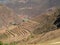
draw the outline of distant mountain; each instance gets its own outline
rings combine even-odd
[[[60,6],[60,0],[0,0],[1,2],[3,2],[3,4],[4,4],[10,8],[12,8],[18,14],[30,15],[30,16],[38,15],[40,14],[43,12],[47,9],[54,6]],[[5,3],[4,3],[5,2]]]
[[[15,11],[19,14],[29,15],[33,16],[31,15],[36,15],[40,14],[43,10],[43,9],[47,9],[45,8],[48,6],[44,7],[42,6],[47,5],[45,3],[49,1],[43,0],[36,0],[38,1],[34,0],[30,0],[26,1],[26,3],[19,2],[18,0],[17,1],[8,3],[6,3],[7,6],[13,9],[15,10],[13,11]],[[43,8],[42,10],[41,8]],[[22,9],[23,8],[25,9]]]
[[[49,7],[58,6],[60,6],[60,0],[49,0]]]

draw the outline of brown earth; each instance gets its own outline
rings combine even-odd
[[[0,28],[0,41],[3,41],[3,42],[9,42],[10,43],[10,42],[17,42],[18,43],[19,42],[19,43],[22,42],[22,43],[24,42],[29,44],[33,44],[34,43],[36,44],[37,42],[44,42],[45,41],[51,40],[55,38],[57,38],[60,37],[60,27],[56,25],[56,24],[60,22],[60,20],[58,18],[60,18],[60,9],[58,8],[53,7],[53,8],[49,9],[44,13],[36,17],[34,17],[33,19],[30,19],[28,21],[24,21],[22,20],[22,22],[20,22],[21,19],[12,11],[8,7],[5,7],[6,6],[0,5],[0,24],[2,26],[2,28]],[[14,23],[14,24],[12,24],[10,25],[10,23],[15,21],[17,24]],[[57,23],[55,24],[56,20],[59,20],[59,21],[57,21]],[[4,11],[3,11],[4,10]],[[18,22],[19,22],[19,23]],[[60,25],[60,24],[59,25]]]

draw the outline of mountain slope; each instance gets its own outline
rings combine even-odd
[[[53,7],[53,8],[48,9],[46,12],[41,14],[42,15],[37,16],[33,19],[31,20],[34,20],[40,23],[40,28],[37,29],[32,32],[34,33],[36,37],[31,39],[31,40],[28,41],[28,43],[33,43],[34,44],[39,42],[43,42],[53,40],[56,38],[59,38],[60,36],[60,9],[58,8]],[[37,35],[39,36],[36,36]]]
[[[7,3],[4,3],[9,7],[13,9],[13,10],[19,14],[30,15],[28,16],[32,16],[36,15],[34,16],[41,14],[43,12],[45,12],[45,10],[54,6],[56,7],[56,6],[60,6],[59,3],[60,5],[59,1],[60,3],[60,0],[7,0],[9,1],[6,0]],[[23,8],[23,9],[22,10],[22,8]]]
[[[1,4],[0,5],[0,27],[9,25],[9,23],[16,19],[16,13],[14,13],[14,11],[7,7]],[[15,18],[15,19],[14,20],[14,18]]]
[[[35,44],[39,42],[45,42],[45,41],[48,41],[54,39],[54,38],[59,38],[60,35],[60,8],[55,8],[55,7],[48,9],[45,13],[42,13],[42,14],[35,17],[33,19],[28,19],[28,21],[25,21],[24,20],[21,23],[18,24],[15,24],[16,20],[17,22],[20,22],[20,17],[17,16],[16,13],[13,12],[11,9],[3,5],[0,5],[0,27],[5,26],[5,27],[8,27],[7,29],[4,29],[5,30],[5,33],[2,32],[3,34],[2,35],[0,34],[0,39],[2,38],[4,42],[4,40],[6,41],[6,40],[8,40],[7,42],[11,43],[10,42],[16,42],[16,43],[20,43],[21,44],[21,43],[24,43],[24,45],[25,45],[26,42],[27,44]],[[29,9],[30,10],[30,9],[33,9],[29,7],[29,8],[26,8],[24,9],[24,8],[22,8],[23,10],[22,12],[25,11],[25,9]],[[12,21],[14,26],[10,25]],[[5,39],[3,36],[8,37],[7,39]],[[26,37],[28,35],[29,37]],[[0,31],[1,32],[2,30]],[[11,40],[8,39],[11,39]],[[19,25],[19,24],[21,24]],[[15,27],[17,27],[15,28]],[[8,31],[7,30],[8,29]],[[10,38],[10,37],[12,37]],[[15,37],[13,38],[13,37]],[[9,42],[9,41],[11,41]],[[40,8],[39,8],[40,9]],[[35,9],[34,9],[35,10]],[[34,11],[33,11],[34,12]],[[9,25],[9,26],[8,25]],[[2,35],[3,35],[3,36]],[[1,37],[2,36],[2,37]],[[23,39],[22,39],[23,38]],[[15,40],[16,39],[16,40]],[[21,39],[21,40],[20,39]]]

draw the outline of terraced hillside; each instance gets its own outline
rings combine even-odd
[[[37,43],[42,43],[42,42],[48,41],[52,39],[59,38],[60,37],[60,8],[55,8],[54,6],[53,8],[49,9],[44,13],[41,15],[38,16],[32,19],[29,19],[29,18],[25,19],[25,18],[21,18],[15,14],[14,12],[9,9],[8,7],[5,7],[6,6],[0,5],[0,41],[1,41],[5,43],[5,42],[8,42],[8,43],[15,42],[18,43],[17,45],[23,44],[23,45],[28,44],[29,45],[29,44],[37,44]],[[3,11],[4,10],[4,11]],[[24,44],[23,43],[24,43]]]
[[[11,26],[8,28],[8,30],[6,29],[5,32],[3,34],[0,34],[0,40],[5,41],[5,42],[19,41],[19,40],[22,40],[23,38],[26,38],[26,34],[27,36],[29,35],[29,32],[27,30],[19,28],[17,26]],[[12,27],[12,28],[11,28]],[[28,35],[27,34],[28,34]]]
[[[23,22],[19,25],[12,25],[7,28],[0,31],[0,40],[2,41],[6,41],[4,42],[8,41],[7,42],[19,41],[23,39],[28,37],[31,33],[32,31],[39,27],[39,23],[31,21],[30,19],[28,22]],[[2,31],[3,33],[1,33]],[[37,26],[38,26],[38,27],[37,28]],[[36,27],[36,28],[35,29],[35,27]],[[4,31],[5,32],[3,32],[3,31]]]
[[[7,7],[3,5],[0,5],[0,27],[1,25],[0,30],[0,41],[7,42],[11,43],[9,42],[19,41],[26,38],[31,35],[32,32],[39,27],[39,23],[35,21],[33,21],[29,19],[26,21],[23,19],[22,19],[18,16],[10,9]],[[4,11],[3,12],[3,10],[4,10]]]

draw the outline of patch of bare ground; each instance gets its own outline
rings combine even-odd
[[[28,44],[35,44],[41,42],[42,43],[46,41],[47,41],[60,37],[60,29],[56,29],[58,30],[48,32],[46,33],[41,34],[34,38],[28,41]]]

